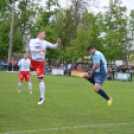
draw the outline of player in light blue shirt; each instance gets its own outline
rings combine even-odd
[[[104,98],[106,99],[108,103],[108,107],[110,107],[112,103],[112,101],[113,99],[108,96],[101,88],[101,87],[107,76],[107,63],[105,58],[103,54],[99,51],[95,50],[95,48],[91,45],[90,44],[87,48],[88,53],[89,51],[90,56],[84,56],[84,59],[92,59],[94,64],[92,70],[86,73],[85,73],[83,77],[93,84],[94,84],[94,91],[99,94]]]

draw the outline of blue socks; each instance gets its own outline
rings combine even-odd
[[[98,94],[102,95],[101,96],[107,100],[109,100],[110,99],[105,92],[101,89],[98,91]]]
[[[99,94],[104,98],[107,100],[109,100],[110,99],[105,92],[101,89],[98,91],[98,95]],[[95,84],[95,82],[94,78],[91,78],[87,80],[89,81],[89,82],[93,84]]]
[[[94,78],[89,78],[88,81],[93,84],[95,84],[95,82]]]

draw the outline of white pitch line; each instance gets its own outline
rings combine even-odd
[[[60,130],[71,129],[86,128],[90,128],[101,127],[105,127],[118,126],[122,126],[134,124],[134,122],[128,122],[124,123],[117,123],[103,124],[96,125],[82,126],[67,127],[57,128],[52,128],[44,129],[30,130],[25,130],[16,132],[12,132],[0,133],[1,134],[15,134],[15,133],[19,134],[23,133],[21,134],[26,133],[33,133],[43,131],[47,131]]]

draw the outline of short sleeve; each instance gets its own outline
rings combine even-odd
[[[95,64],[100,64],[100,55],[94,55],[93,59]]]
[[[93,56],[91,55],[88,57],[91,59],[93,59]]]

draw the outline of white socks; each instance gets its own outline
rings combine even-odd
[[[28,84],[28,85],[30,92],[32,89],[32,85],[30,81]],[[18,85],[19,90],[21,90],[22,83],[19,82]]]
[[[40,89],[41,98],[44,98],[45,92],[45,87],[44,82],[41,82],[39,83]]]
[[[30,92],[32,89],[32,85],[30,81],[28,84],[28,85]]]
[[[19,82],[18,86],[19,90],[21,89],[21,85],[23,85]]]

